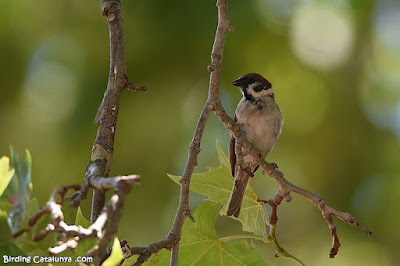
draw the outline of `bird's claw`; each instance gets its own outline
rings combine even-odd
[[[270,202],[267,200],[257,199],[257,202],[265,204],[268,204]]]
[[[249,176],[254,177],[254,174],[250,171],[249,167],[244,167],[244,166],[243,164],[239,164],[239,166],[241,169],[243,171],[249,175]]]

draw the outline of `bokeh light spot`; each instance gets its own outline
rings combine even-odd
[[[257,0],[255,3],[255,11],[260,19],[266,26],[270,26],[271,29],[275,29],[276,26],[288,24],[292,16],[296,10],[311,0]]]
[[[57,37],[44,41],[37,49],[33,55],[27,70],[25,84],[25,90],[28,107],[33,111],[28,114],[43,122],[50,122],[61,121],[71,115],[77,103],[78,95],[78,85],[80,66],[81,68],[80,50],[78,46],[70,39],[64,36],[57,36]]]
[[[312,73],[303,69],[292,60],[281,58],[283,59],[272,67],[265,71],[272,80],[273,88],[276,96],[276,100],[282,111],[284,118],[284,132],[294,135],[306,135],[317,129],[321,124],[325,118],[329,103],[329,95],[322,80]],[[283,72],[286,78],[277,78],[282,77]],[[304,80],[308,81],[305,84]]]
[[[377,1],[374,19],[374,28],[375,32],[383,42],[393,49],[400,53],[400,1],[381,1]]]
[[[316,69],[324,71],[329,70],[342,64],[347,60],[352,50],[354,39],[353,27],[348,17],[339,8],[332,8],[326,5],[314,4],[298,10],[293,18],[291,26],[291,43],[296,54],[304,63]]]
[[[392,130],[400,139],[400,18],[398,15],[400,12],[400,3],[380,1],[378,1],[374,11],[374,21],[370,44],[363,74],[362,85],[359,95],[359,99],[364,112],[370,121],[379,127]]]

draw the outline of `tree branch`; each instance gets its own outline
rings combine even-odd
[[[334,257],[336,254],[340,245],[336,232],[336,227],[332,219],[332,215],[339,217],[344,221],[361,229],[371,235],[372,233],[369,229],[359,224],[352,218],[350,214],[338,211],[326,205],[320,196],[296,186],[287,181],[284,177],[283,173],[276,169],[273,164],[268,163],[258,156],[259,152],[242,134],[239,124],[235,123],[234,120],[227,115],[221,104],[219,96],[220,77],[226,31],[234,31],[228,20],[228,0],[217,0],[218,14],[218,25],[211,55],[211,64],[207,68],[211,72],[209,86],[208,97],[197,124],[192,141],[189,147],[188,154],[188,159],[182,176],[180,180],[181,185],[179,205],[172,228],[165,239],[151,243],[145,247],[130,247],[130,255],[138,254],[139,256],[134,265],[140,265],[149,259],[152,254],[159,252],[162,248],[172,249],[171,256],[170,265],[178,265],[178,259],[179,243],[181,236],[183,224],[186,217],[194,220],[190,213],[189,204],[189,194],[191,177],[195,167],[198,164],[197,159],[201,149],[201,140],[204,129],[211,112],[214,111],[217,116],[228,130],[232,132],[238,144],[242,146],[264,170],[269,175],[278,183],[280,188],[273,198],[268,201],[261,201],[272,206],[272,211],[270,217],[270,237],[272,238],[277,249],[277,254],[290,257],[301,263],[298,259],[283,250],[279,245],[275,238],[275,231],[278,218],[277,215],[277,208],[283,200],[291,201],[291,192],[299,194],[307,198],[322,211],[322,215],[327,221],[331,230],[333,238],[333,247],[330,253],[330,257]]]
[[[201,138],[210,113],[215,109],[216,102],[219,97],[219,89],[220,83],[221,67],[223,56],[226,31],[234,29],[230,26],[228,16],[228,0],[217,0],[218,14],[218,24],[215,38],[211,55],[211,64],[207,69],[211,71],[210,78],[208,98],[199,119],[189,150],[188,160],[183,174],[180,180],[181,188],[179,206],[176,215],[173,226],[169,234],[177,238],[178,240],[172,248],[171,255],[170,265],[178,265],[179,238],[180,240],[184,220],[187,215],[193,220],[194,220],[191,216],[189,206],[189,193],[190,181],[194,168],[198,164],[197,160],[200,149]]]
[[[153,254],[164,248],[172,249],[171,256],[170,265],[178,265],[178,259],[179,243],[181,236],[183,224],[186,217],[194,221],[189,208],[189,199],[190,181],[195,167],[198,163],[197,159],[201,149],[200,144],[204,129],[210,114],[215,108],[219,98],[219,94],[221,67],[223,56],[226,31],[233,31],[233,27],[230,25],[228,17],[228,0],[217,0],[218,14],[218,24],[215,37],[211,55],[211,65],[208,66],[208,70],[211,72],[210,79],[208,97],[197,124],[192,141],[188,150],[188,159],[182,176],[180,180],[181,186],[179,204],[172,228],[165,239],[150,244],[146,247],[131,247],[132,254],[141,254],[134,265],[140,265],[146,261]]]
[[[94,122],[99,125],[96,138],[93,146],[91,160],[101,159],[105,159],[107,163],[102,174],[103,176],[107,176],[112,166],[114,143],[114,137],[116,129],[119,106],[120,95],[125,88],[134,91],[145,91],[146,87],[138,87],[128,82],[128,76],[126,72],[124,46],[123,21],[122,17],[121,4],[120,0],[101,0],[101,14],[108,20],[110,41],[110,65],[108,83],[103,99],[96,116]],[[96,220],[104,204],[105,198],[105,191],[96,188],[93,192],[92,209],[91,221]]]
[[[68,189],[72,188],[76,190],[77,186],[67,186],[69,187],[56,186],[49,200],[41,210],[29,220],[28,224],[32,226],[37,222],[39,218],[45,214],[50,214],[53,223],[47,225],[45,229],[41,231],[38,235],[34,237],[34,241],[39,241],[49,234],[55,232],[59,233],[59,239],[58,246],[49,249],[50,254],[54,255],[70,249],[74,249],[78,246],[80,242],[88,238],[95,237],[100,239],[100,243],[87,254],[95,258],[95,264],[99,265],[101,259],[106,252],[106,247],[115,233],[116,232],[121,215],[123,200],[124,196],[129,192],[133,184],[138,184],[140,180],[140,176],[136,175],[105,178],[100,176],[95,176],[92,172],[102,172],[97,167],[95,162],[90,162],[87,168],[90,174],[86,180],[90,186],[95,186],[102,189],[114,188],[115,193],[111,198],[107,205],[103,209],[96,221],[86,229],[81,226],[69,225],[64,222],[64,217],[61,204],[56,202],[57,195],[60,195],[62,202]],[[73,202],[80,198],[80,194],[75,193],[73,197]]]
[[[95,123],[99,125],[91,156],[91,161],[87,164],[84,184],[81,186],[75,185],[63,187],[57,185],[45,207],[29,220],[29,225],[33,226],[42,215],[49,213],[53,221],[35,237],[36,242],[43,239],[46,235],[55,232],[59,232],[59,239],[58,246],[49,249],[51,254],[58,254],[69,249],[75,249],[82,240],[91,237],[99,237],[99,244],[87,253],[95,258],[95,264],[100,266],[101,260],[106,252],[106,248],[112,237],[116,233],[121,216],[124,196],[129,192],[133,184],[139,183],[140,179],[139,175],[120,176],[107,178],[112,165],[114,141],[119,105],[120,95],[125,88],[134,91],[145,91],[147,87],[137,87],[128,81],[125,65],[124,42],[122,21],[121,4],[120,0],[101,0],[101,15],[107,18],[109,26],[110,44],[110,67],[107,88],[95,119]],[[81,200],[85,199],[90,187],[94,188],[93,195],[91,220],[93,224],[88,228],[72,225],[67,225],[64,221],[61,203],[65,200],[65,195],[69,189],[80,190],[66,199],[72,199],[70,207],[77,207]],[[105,191],[114,188],[114,194],[105,207]],[[58,194],[61,200],[58,204],[55,199]]]
[[[330,258],[334,258],[338,251],[340,245],[336,231],[336,226],[332,219],[332,216],[336,216],[347,223],[353,225],[367,233],[371,238],[372,232],[368,228],[358,223],[350,214],[339,211],[328,206],[322,198],[318,195],[294,185],[285,179],[283,173],[275,168],[273,165],[261,159],[258,155],[260,153],[245,137],[241,132],[240,127],[234,120],[227,115],[219,101],[218,103],[215,112],[226,128],[234,134],[236,141],[242,145],[252,157],[254,161],[264,169],[263,173],[267,173],[271,177],[277,182],[280,188],[271,201],[263,201],[263,202],[271,205],[272,209],[270,220],[271,224],[277,221],[276,211],[277,205],[278,207],[284,198],[288,203],[292,200],[290,193],[293,192],[308,198],[315,206],[321,210],[323,216],[327,221],[333,237],[333,246],[330,252]]]

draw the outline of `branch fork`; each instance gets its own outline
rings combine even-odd
[[[125,66],[124,43],[121,7],[120,0],[101,0],[101,14],[108,20],[110,37],[110,67],[108,84],[102,102],[95,119],[95,123],[99,125],[95,142],[93,148],[91,161],[88,165],[84,183],[80,190],[71,197],[73,206],[78,206],[80,201],[85,198],[90,187],[94,187],[94,193],[92,209],[92,218],[93,224],[87,229],[75,226],[69,226],[64,223],[61,208],[54,200],[57,193],[63,199],[66,192],[64,188],[57,187],[45,207],[31,219],[30,223],[34,224],[43,214],[50,213],[53,220],[38,237],[42,238],[49,233],[56,231],[60,233],[60,245],[50,250],[55,254],[74,248],[85,238],[96,236],[100,238],[99,244],[87,254],[95,257],[95,265],[100,264],[101,260],[107,252],[106,247],[117,229],[120,218],[124,195],[130,191],[132,185],[139,182],[140,176],[135,175],[106,178],[111,168],[113,155],[114,139],[118,115],[120,94],[125,89],[133,91],[146,91],[146,86],[138,87],[128,82]],[[220,79],[224,48],[225,36],[227,31],[235,31],[228,20],[228,0],[217,0],[218,14],[218,24],[211,55],[211,64],[207,67],[210,74],[210,80],[208,97],[197,124],[192,141],[189,147],[187,162],[180,181],[181,185],[179,204],[173,225],[165,239],[151,243],[145,247],[131,247],[125,243],[125,249],[130,249],[130,254],[140,254],[134,265],[141,265],[153,254],[164,248],[171,250],[171,256],[170,265],[174,266],[178,265],[178,253],[183,224],[186,217],[194,221],[189,208],[189,192],[190,182],[201,148],[201,138],[210,113],[214,112],[228,130],[235,136],[237,143],[243,147],[263,169],[270,176],[279,184],[279,189],[272,199],[260,202],[271,206],[272,210],[269,216],[270,228],[270,236],[275,238],[275,230],[278,219],[277,209],[283,200],[291,201],[291,192],[304,196],[320,209],[329,226],[333,239],[333,246],[330,252],[331,259],[336,255],[340,246],[332,216],[337,216],[345,222],[353,225],[366,232],[371,236],[372,232],[354,220],[352,216],[329,207],[318,195],[293,185],[285,179],[283,173],[258,156],[259,152],[242,134],[239,124],[235,123],[226,113],[222,106],[219,96]],[[104,207],[104,191],[113,187],[115,193]],[[284,252],[275,241],[278,256]]]
[[[290,193],[293,192],[303,196],[309,199],[317,208],[321,210],[322,216],[327,222],[333,239],[332,248],[329,253],[329,257],[333,258],[337,255],[340,245],[339,239],[336,230],[336,226],[333,220],[332,216],[336,216],[345,222],[358,228],[367,233],[371,239],[372,231],[355,221],[353,217],[350,214],[338,211],[339,210],[334,209],[326,204],[322,197],[309,191],[305,190],[294,185],[289,182],[282,176],[279,180],[279,184],[280,188],[273,198],[269,200],[258,200],[259,202],[270,205],[272,209],[269,219],[271,225],[276,225],[278,219],[276,214],[277,208],[281,203],[284,198],[288,201],[292,200],[291,199]]]
[[[50,254],[55,255],[70,249],[74,250],[84,239],[96,237],[100,239],[99,245],[87,253],[95,258],[95,264],[99,265],[102,258],[106,251],[106,247],[115,233],[117,229],[121,214],[124,196],[129,192],[132,186],[140,182],[140,175],[119,176],[106,178],[100,175],[104,170],[106,164],[106,160],[96,160],[88,164],[86,168],[87,172],[85,178],[85,182],[81,187],[74,185],[64,187],[60,186],[55,187],[49,200],[41,210],[29,220],[28,225],[33,226],[44,214],[50,214],[52,222],[33,239],[39,241],[49,234],[56,232],[59,234],[59,240],[57,246],[49,249]],[[86,195],[90,187],[96,188],[102,190],[114,189],[114,194],[109,201],[93,224],[86,229],[81,226],[69,225],[65,223],[61,205],[65,199],[71,199],[71,207],[77,207],[82,199],[86,198]],[[65,198],[65,195],[69,189],[78,190],[74,195]],[[55,202],[58,195],[61,199],[59,203]]]
[[[129,82],[128,76],[126,70],[123,24],[121,5],[121,0],[101,0],[101,13],[108,21],[110,41],[110,64],[108,82],[106,90],[101,104],[95,118],[95,124],[99,124],[96,138],[93,147],[91,162],[102,158],[107,161],[104,172],[100,174],[106,178],[110,170],[113,162],[114,140],[116,129],[119,106],[120,96],[123,90],[127,89],[131,91],[145,91],[147,88],[143,86],[138,87]],[[93,193],[91,222],[95,221],[105,204],[105,193],[101,190],[95,189]]]

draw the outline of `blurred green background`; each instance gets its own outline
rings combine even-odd
[[[332,242],[328,226],[318,210],[304,198],[294,195],[291,204],[283,203],[279,210],[278,237],[282,246],[309,265],[398,265],[400,233],[400,178],[400,2],[396,0],[340,0],[336,1],[298,0],[254,0],[250,1],[230,1],[230,21],[237,31],[227,34],[221,84],[221,100],[231,116],[241,95],[231,81],[248,72],[259,72],[272,83],[278,103],[285,119],[283,133],[268,160],[276,162],[291,182],[319,194],[333,207],[351,213],[374,232],[372,241],[359,230],[336,219],[342,246],[335,260],[327,259]],[[100,15],[100,1],[52,1],[3,1],[0,22],[1,83],[0,96],[0,155],[9,155],[10,143],[19,152],[29,148],[33,159],[33,193],[42,205],[46,202],[54,186],[58,184],[82,183],[97,129],[93,121],[107,84],[109,61],[108,24]],[[170,229],[178,203],[178,186],[167,177],[166,173],[181,175],[186,161],[187,151],[198,118],[207,96],[209,74],[207,70],[217,22],[216,0],[201,1],[123,0],[127,69],[131,82],[149,87],[145,93],[123,92],[115,141],[114,163],[111,175],[138,173],[142,175],[142,182],[127,198],[118,236],[133,245],[144,245],[164,237]],[[216,138],[227,151],[228,133],[213,114],[205,130],[197,172],[208,170],[207,166],[218,166],[215,144]],[[269,198],[277,191],[277,185],[265,176],[258,175],[252,182],[263,198]],[[240,232],[240,224],[221,216],[216,223],[220,236]],[[264,256],[274,265],[297,265],[291,261],[275,258],[273,245],[260,244]],[[190,200],[193,209],[201,202],[202,197],[193,193]],[[82,204],[85,216],[89,218],[90,200]]]

